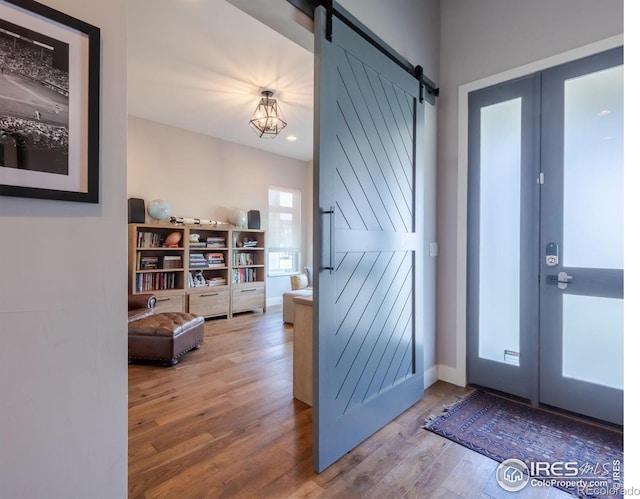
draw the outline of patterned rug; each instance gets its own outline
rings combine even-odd
[[[442,415],[433,417],[425,422],[424,428],[495,460],[500,463],[496,472],[496,479],[502,488],[509,491],[516,491],[528,487],[545,485],[559,488],[579,497],[623,497],[623,436],[621,431],[591,424],[508,400],[477,390],[447,409]]]

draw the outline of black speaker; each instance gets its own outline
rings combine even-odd
[[[128,219],[129,223],[145,223],[145,204],[143,199],[137,198],[128,198]]]
[[[247,214],[248,222],[248,229],[260,229],[261,227],[260,216],[260,212],[256,210],[249,210]]]

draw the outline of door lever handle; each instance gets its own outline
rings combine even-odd
[[[557,285],[559,289],[566,289],[568,285],[573,282],[573,276],[569,275],[566,272],[562,271],[555,275],[546,275],[546,283],[548,284]]]

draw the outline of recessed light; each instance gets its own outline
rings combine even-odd
[[[609,115],[612,111],[609,109],[603,109],[597,113],[597,116],[604,116]]]
[[[285,138],[289,141],[296,141],[297,139],[297,137],[292,135],[290,135]]]

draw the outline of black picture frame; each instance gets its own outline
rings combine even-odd
[[[0,95],[0,195],[92,203],[99,203],[100,79],[100,29],[78,19],[32,0],[0,0],[0,49],[6,55],[0,62]]]

